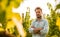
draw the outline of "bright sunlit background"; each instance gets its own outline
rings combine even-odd
[[[47,5],[48,2],[52,4],[54,10],[56,4],[58,4],[59,0],[56,2],[53,0],[24,0],[24,2],[22,2],[20,6],[17,8],[13,8],[13,12],[17,12],[20,13],[20,16],[23,12],[25,16],[27,8],[28,7],[30,7],[30,17],[31,15],[30,19],[31,19],[34,18],[32,19],[36,18],[34,10],[36,7],[41,7],[43,11],[43,14],[47,15],[45,14],[50,14],[50,12]]]
[[[7,34],[12,34],[12,35],[15,35],[16,37],[20,37],[21,36],[21,37],[32,37],[32,35],[30,34],[28,29],[30,27],[31,23],[36,18],[35,11],[34,11],[36,7],[41,7],[42,8],[42,12],[43,12],[43,18],[45,18],[45,15],[47,15],[46,18],[49,24],[49,26],[50,28],[49,28],[50,29],[47,35],[46,35],[47,37],[60,37],[60,0],[0,0],[0,32],[3,31],[7,32]],[[4,35],[3,35],[5,37]],[[29,10],[30,10],[30,11]],[[29,11],[29,12],[28,11]],[[47,14],[48,14],[48,15]],[[24,16],[25,16],[25,17]],[[1,34],[1,33],[0,34]]]

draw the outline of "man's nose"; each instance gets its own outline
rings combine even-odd
[[[38,14],[40,13],[35,13]]]

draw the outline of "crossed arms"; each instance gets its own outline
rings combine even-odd
[[[49,26],[47,21],[45,21],[43,28],[35,28],[32,23],[32,25],[29,29],[29,32],[35,34],[44,34],[48,33],[49,29]]]
[[[33,26],[30,27],[34,29],[33,32],[35,34],[41,34],[40,31],[41,30],[44,28],[36,28]]]

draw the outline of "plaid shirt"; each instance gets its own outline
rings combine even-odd
[[[34,31],[33,30],[35,29],[30,27],[29,30],[29,32],[32,33],[32,37],[46,37],[46,35],[48,32],[49,28],[48,21],[44,19],[41,19],[39,22],[36,20],[32,22],[31,26],[33,26],[37,28],[43,28],[43,30],[40,30],[40,33],[42,34],[34,34]]]

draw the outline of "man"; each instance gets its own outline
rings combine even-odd
[[[48,32],[49,28],[48,21],[42,18],[42,9],[39,7],[38,6],[35,10],[37,19],[36,20],[32,22],[30,29],[29,27],[29,32],[32,33],[32,37],[46,37],[46,35]]]

